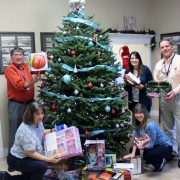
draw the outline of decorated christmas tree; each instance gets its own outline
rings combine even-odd
[[[101,139],[105,140],[106,148],[118,154],[122,153],[125,147],[125,145],[129,140],[131,132],[130,117],[130,113],[127,109],[127,101],[120,95],[123,90],[123,84],[119,83],[119,84],[114,80],[122,75],[118,73],[123,67],[111,49],[107,30],[103,30],[100,25],[93,22],[93,17],[85,17],[84,7],[85,3],[81,0],[77,0],[75,2],[70,1],[69,6],[69,12],[67,16],[63,18],[63,26],[59,28],[59,32],[55,32],[54,41],[55,46],[48,54],[48,62],[49,70],[44,75],[42,79],[42,83],[40,87],[39,100],[44,106],[46,111],[47,119],[45,122],[45,127],[52,128],[56,125],[65,124],[68,126],[75,126],[79,129],[83,146],[85,139]]]

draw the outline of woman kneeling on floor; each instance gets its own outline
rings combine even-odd
[[[12,176],[6,173],[4,180],[5,179],[13,179],[34,180],[41,180],[43,176],[47,169],[48,163],[57,163],[61,160],[59,159],[51,158],[47,158],[43,153],[43,143],[44,127],[42,122],[44,118],[44,110],[42,106],[36,102],[32,102],[34,103],[29,104],[26,109],[23,115],[23,121],[18,129],[16,133],[14,145],[13,145],[7,158],[8,166],[9,164],[9,169],[17,171],[21,171],[22,175]]]
[[[155,172],[162,171],[162,170],[165,165],[166,161],[170,160],[172,157],[172,143],[170,139],[160,128],[156,122],[148,118],[150,117],[146,107],[139,103],[134,107],[133,113],[132,122],[135,128],[135,138],[132,150],[132,153],[127,155],[123,157],[125,159],[134,158],[136,154],[136,150],[138,149],[142,149],[144,150],[143,155],[143,159],[147,162],[145,163],[151,164],[153,165],[155,169],[154,170]],[[139,143],[141,142],[137,139],[141,137],[146,137],[146,140],[144,140],[144,143]]]

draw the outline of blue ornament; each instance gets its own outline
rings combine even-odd
[[[69,84],[71,82],[71,78],[70,75],[67,74],[63,76],[63,81],[67,84]]]
[[[118,65],[118,71],[121,71],[123,67],[122,66],[121,64],[119,67]]]
[[[106,112],[110,112],[111,108],[109,105],[106,105],[105,110]]]
[[[49,67],[47,71],[50,72],[51,72],[52,69]]]
[[[94,45],[95,44],[91,41],[89,41],[88,44],[88,46],[93,47]]]

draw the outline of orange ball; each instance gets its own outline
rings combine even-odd
[[[32,67],[36,69],[40,69],[44,67],[46,63],[46,61],[44,57],[45,56],[39,55],[34,55],[32,63]]]

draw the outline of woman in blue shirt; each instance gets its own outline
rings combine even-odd
[[[146,106],[143,105],[139,103],[134,107],[132,120],[134,127],[135,125],[135,139],[142,136],[147,135],[147,137],[150,137],[144,142],[146,143],[137,143],[140,141],[136,141],[133,146],[132,153],[125,156],[124,155],[125,160],[127,158],[134,158],[136,153],[137,148],[140,149],[144,149],[143,155],[143,159],[148,163],[153,165],[155,169],[154,171],[161,171],[163,168],[167,160],[171,159],[172,155],[172,143],[169,137],[163,132],[155,121],[149,119],[149,114],[147,110]]]
[[[9,166],[9,170],[13,170],[20,171],[23,175],[19,175],[18,179],[29,180],[41,180],[47,168],[48,163],[56,163],[60,161],[60,159],[51,158],[47,158],[44,154],[43,141],[44,127],[42,123],[42,122],[44,118],[44,111],[42,106],[36,102],[32,102],[34,103],[29,104],[26,109],[23,115],[23,121],[16,132],[14,145],[13,145],[7,158],[7,161]],[[11,179],[17,179],[17,177],[12,175]],[[6,172],[6,176],[11,176],[7,174]]]

